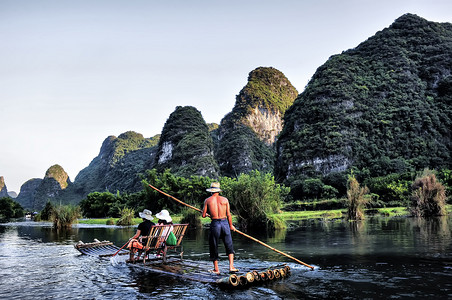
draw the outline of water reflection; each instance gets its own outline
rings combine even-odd
[[[445,215],[441,217],[434,217],[426,219],[424,218],[410,218],[409,223],[411,229],[415,236],[417,240],[426,245],[432,250],[440,252],[445,252],[450,246],[452,241],[451,238],[451,228],[449,220]]]

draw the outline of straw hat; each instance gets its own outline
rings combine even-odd
[[[220,183],[218,182],[214,182],[212,183],[211,184],[211,185],[209,189],[206,189],[206,191],[214,193],[223,191],[220,188]]]
[[[139,215],[141,218],[149,220],[153,220],[152,212],[150,210],[144,209],[143,212],[140,212]]]
[[[168,211],[167,210],[163,210],[161,211],[155,215],[157,219],[164,220],[168,222],[172,222],[172,219]]]

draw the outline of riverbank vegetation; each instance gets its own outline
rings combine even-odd
[[[392,174],[380,177],[366,178],[362,173],[353,171],[348,184],[343,187],[332,188],[326,187],[322,180],[304,180],[299,185],[302,190],[309,192],[304,197],[297,199],[289,188],[276,182],[273,175],[256,171],[233,178],[223,177],[216,179],[200,176],[192,176],[188,178],[176,176],[168,170],[159,172],[154,169],[146,172],[142,177],[143,191],[131,194],[124,193],[96,192],[90,194],[79,203],[83,217],[90,220],[82,220],[81,222],[100,224],[135,225],[142,221],[136,214],[144,209],[150,209],[154,214],[162,209],[168,209],[175,222],[185,221],[200,227],[211,222],[209,218],[202,219],[200,213],[186,207],[150,187],[151,185],[191,206],[202,209],[204,200],[211,195],[206,190],[212,182],[217,180],[221,183],[222,195],[230,200],[234,221],[240,228],[285,228],[289,221],[313,218],[318,219],[331,219],[338,218],[361,219],[365,216],[377,215],[388,216],[404,216],[413,215],[413,197],[417,192],[418,199],[428,199],[430,194],[425,190],[420,194],[419,185],[436,187],[437,191],[435,195],[441,195],[443,207],[449,208],[447,197],[450,193],[452,182],[451,170],[427,171],[435,175],[435,185],[431,179],[424,181],[415,178],[422,178],[422,174]],[[121,217],[125,212],[129,212],[127,222],[123,224]],[[447,213],[447,209],[437,209],[438,212]],[[438,189],[437,184],[441,184],[444,192]],[[330,175],[330,183],[335,182]],[[327,191],[339,191],[333,194]],[[343,176],[337,176],[338,181]]]
[[[20,204],[14,201],[9,197],[1,197],[0,200],[0,222],[7,222],[11,220],[12,219],[24,217],[24,210]]]

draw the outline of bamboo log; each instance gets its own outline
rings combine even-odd
[[[278,269],[273,269],[275,270],[272,270],[274,274],[275,279],[277,279],[281,278],[281,275]]]
[[[254,271],[252,271],[253,277],[254,275],[254,280],[257,282],[261,280],[259,273],[260,272]]]
[[[273,271],[269,269],[269,270],[266,271],[267,275],[269,280],[273,280],[275,277]]]
[[[247,272],[245,275],[246,279],[248,283],[253,283],[254,281],[254,274],[251,272]]]
[[[225,277],[217,280],[216,282],[220,284],[222,284],[229,285],[234,287],[239,285],[239,280],[237,276],[238,275],[232,274],[228,277]]]
[[[281,268],[280,270],[279,268],[279,273],[280,273],[282,278],[286,277],[286,273],[284,269],[285,268]]]
[[[241,275],[241,276],[238,277],[239,283],[242,287],[243,286],[247,284],[248,282],[246,276]]]
[[[268,275],[266,272],[261,272],[260,275],[260,277],[262,281],[266,281],[269,280]]]

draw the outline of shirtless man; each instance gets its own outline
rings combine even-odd
[[[234,256],[234,252],[231,234],[231,230],[235,231],[236,230],[232,223],[232,219],[230,211],[230,207],[228,199],[219,195],[221,191],[219,182],[214,182],[209,189],[205,189],[213,194],[205,200],[202,217],[204,218],[209,214],[212,221],[210,227],[209,239],[210,259],[213,261],[214,269],[210,271],[215,274],[220,274],[218,263],[219,256],[218,253],[218,249],[219,239],[221,238],[225,246],[229,261],[229,269],[230,273],[239,271],[233,266]]]

